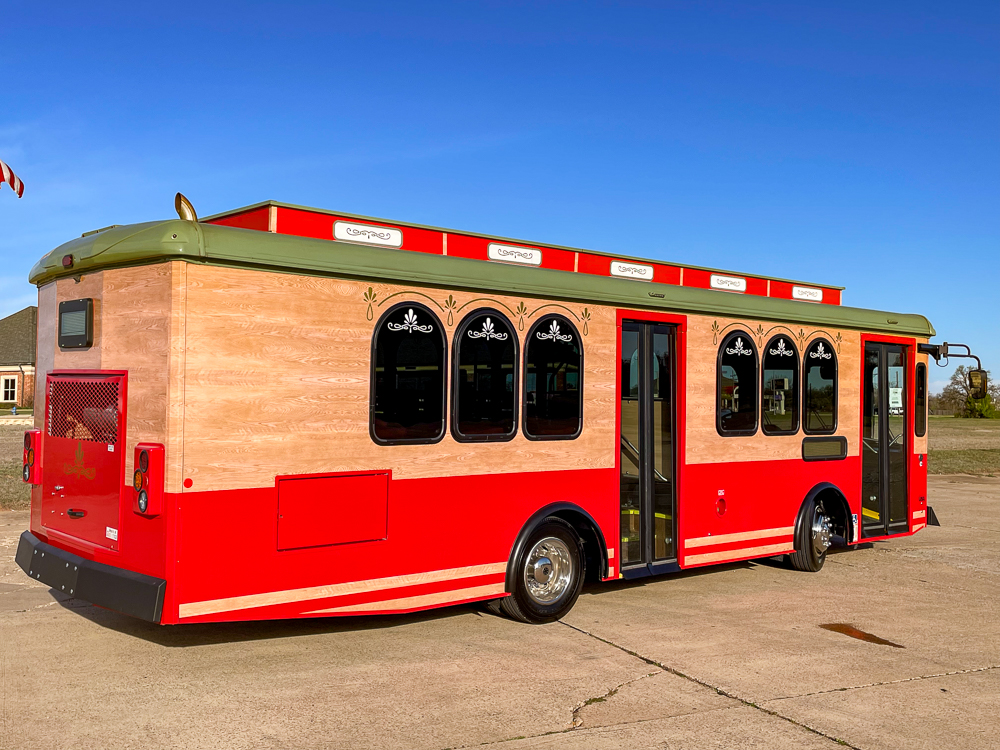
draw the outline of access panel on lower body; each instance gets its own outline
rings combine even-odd
[[[278,550],[285,550],[378,540],[387,538],[388,472],[371,472],[301,477],[279,477],[277,481],[278,497]]]

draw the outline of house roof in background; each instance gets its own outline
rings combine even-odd
[[[0,365],[34,365],[36,358],[37,307],[29,306],[20,311],[0,320]]]

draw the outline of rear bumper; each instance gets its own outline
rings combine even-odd
[[[19,567],[30,577],[66,594],[112,610],[158,624],[161,618],[166,580],[85,559],[41,541],[28,530],[21,535],[15,559]]]

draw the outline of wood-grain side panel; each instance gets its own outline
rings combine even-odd
[[[186,342],[186,286],[188,263],[180,261],[170,262],[171,274],[171,295],[168,364],[168,397],[166,418],[165,485],[168,491],[179,492],[182,485],[184,458],[184,413]]]
[[[34,402],[34,428],[44,429],[44,423],[47,374],[54,369],[54,365],[56,345],[57,289],[55,282],[51,282],[39,288],[38,293],[36,367]]]
[[[82,276],[78,282],[72,278],[58,279],[55,284],[57,290],[56,313],[53,319],[53,331],[54,369],[98,370],[102,369],[103,319],[103,294],[104,272],[101,271]],[[56,340],[58,325],[58,303],[75,299],[93,298],[93,346],[86,349],[60,349]]]
[[[128,370],[128,399],[126,449],[126,464],[131,466],[134,447],[139,442],[166,443],[168,366],[171,298],[171,263],[104,271],[102,324],[103,332],[99,340],[102,370]]]
[[[724,437],[719,435],[716,426],[716,396],[718,348],[724,337],[734,330],[745,331],[760,351],[772,336],[784,333],[794,341],[800,356],[814,339],[822,337],[831,341],[837,352],[839,372],[838,383],[838,426],[836,434],[848,439],[848,455],[859,455],[861,346],[859,333],[845,330],[820,329],[796,326],[792,327],[765,321],[733,319],[691,315],[688,320],[686,462],[690,464],[721,463],[740,461],[800,459],[804,434],[801,428],[795,435],[766,435],[759,429],[754,436]]]
[[[194,481],[194,491],[269,486],[277,474],[392,469],[394,478],[406,478],[614,467],[615,309],[587,307],[509,296],[453,292],[247,270],[189,265],[187,273],[187,299],[184,437],[185,475]],[[378,446],[369,435],[369,380],[372,332],[380,315],[395,302],[420,302],[433,310],[448,333],[450,359],[452,333],[465,315],[480,307],[494,307],[509,318],[522,341],[534,319],[551,311],[567,315],[583,334],[585,326],[584,431],[574,441],[529,441],[520,433],[507,443],[478,444],[458,443],[448,433],[437,445]]]

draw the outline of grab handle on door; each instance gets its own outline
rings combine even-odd
[[[73,508],[67,510],[67,515],[74,519],[83,518],[86,514],[86,510],[71,509]]]

